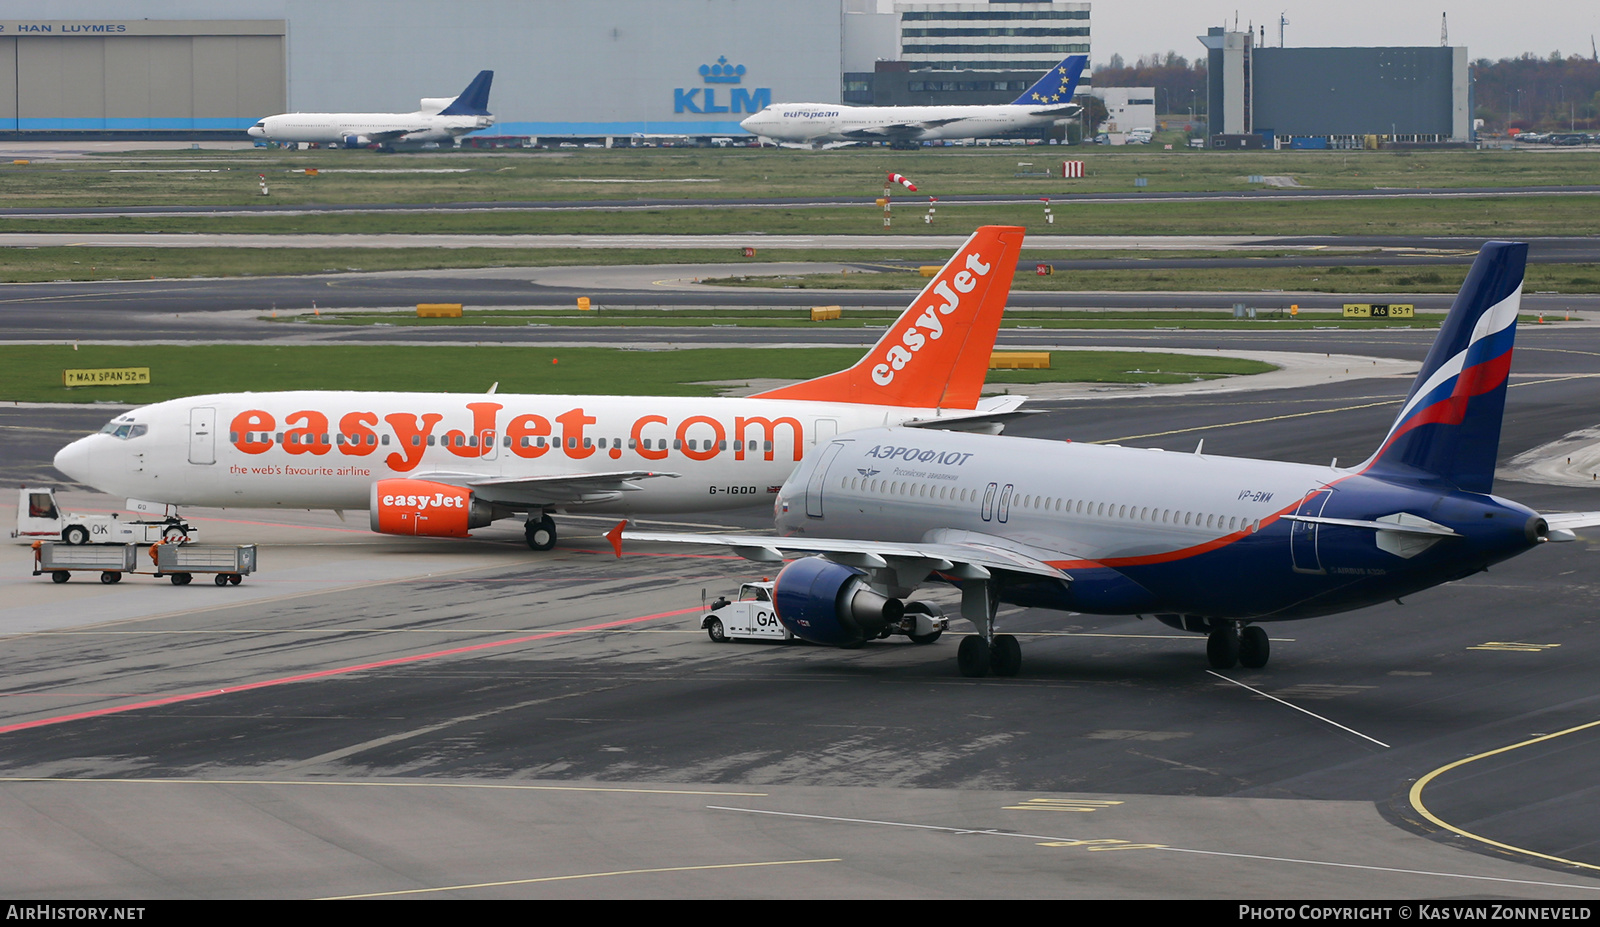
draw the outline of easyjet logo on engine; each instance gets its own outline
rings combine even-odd
[[[871,378],[878,386],[887,386],[892,383],[897,372],[903,369],[929,341],[939,339],[944,333],[943,317],[952,314],[960,305],[962,296],[972,292],[980,278],[988,274],[993,264],[983,264],[978,253],[966,255],[964,265],[966,269],[959,271],[948,280],[940,279],[933,286],[932,293],[942,298],[943,302],[928,306],[899,337],[898,342],[889,347],[883,360],[871,368]]]
[[[467,498],[463,496],[446,496],[441,493],[437,493],[432,496],[400,495],[384,495],[381,502],[386,506],[401,506],[423,510],[432,507],[444,507],[465,508]]]

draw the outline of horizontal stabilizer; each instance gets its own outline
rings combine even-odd
[[[1374,520],[1344,519],[1340,518],[1296,515],[1282,515],[1282,520],[1306,523],[1361,528],[1398,533],[1442,537],[1460,537],[1459,533],[1447,527],[1416,516],[1403,513]]]

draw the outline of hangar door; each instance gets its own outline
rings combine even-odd
[[[57,22],[37,25],[53,32],[0,35],[0,131],[149,131],[242,130],[263,116],[286,110],[286,75],[282,21],[267,24],[142,22],[122,26],[139,31],[154,29],[189,34],[61,33],[75,24]],[[277,34],[203,34],[227,30],[276,30]]]

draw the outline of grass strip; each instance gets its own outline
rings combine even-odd
[[[0,401],[142,404],[206,393],[311,389],[482,392],[498,381],[500,392],[597,395],[715,396],[720,389],[705,382],[763,378],[806,379],[846,368],[862,357],[859,348],[766,349],[748,348],[637,351],[603,348],[544,349],[535,347],[314,345],[94,346],[29,345],[0,347]],[[1050,371],[991,371],[990,382],[1177,382],[1270,370],[1272,365],[1224,357],[1118,352],[1059,352]],[[151,384],[67,388],[62,384],[64,369],[150,367]]]

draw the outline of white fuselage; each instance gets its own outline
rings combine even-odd
[[[423,112],[405,114],[369,113],[290,113],[266,117],[248,130],[250,136],[272,141],[307,143],[342,143],[351,138],[367,139],[371,141],[428,142],[446,141],[495,124],[493,115],[445,115]]]
[[[995,536],[1058,555],[1059,564],[1150,559],[1201,548],[1252,534],[1317,489],[1350,476],[1353,471],[1284,462],[1190,454],[1149,449],[970,435],[934,430],[896,429],[841,436],[839,453],[797,470],[782,492],[776,524],[781,534],[916,542],[952,538],[965,532]]]
[[[631,471],[671,472],[679,477],[640,480],[635,491],[601,493],[552,508],[625,514],[714,510],[769,503],[809,447],[852,429],[940,417],[941,411],[865,404],[762,399],[301,391],[202,395],[141,407],[115,420],[146,426],[136,437],[131,428],[112,429],[77,440],[56,456],[57,469],[104,492],[179,505],[367,509],[372,484],[387,478],[463,477],[505,479]]]
[[[1012,104],[990,105],[869,106],[855,107],[836,104],[797,103],[772,105],[742,121],[740,125],[752,134],[782,142],[798,143],[903,139],[924,140],[983,138],[1045,127],[1068,116],[1057,113],[1038,115],[1041,106]]]

